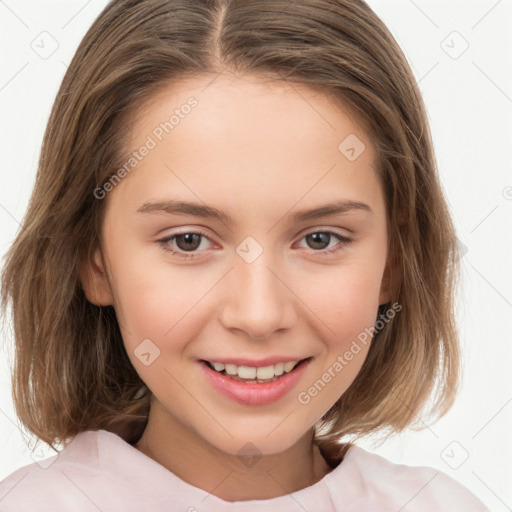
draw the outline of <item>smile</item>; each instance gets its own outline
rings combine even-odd
[[[236,402],[246,405],[264,405],[276,401],[290,392],[296,385],[313,358],[309,358],[261,367],[240,366],[229,363],[227,364],[213,361],[203,360],[198,361],[205,376],[210,385],[215,389]]]
[[[226,364],[218,362],[206,361],[206,362],[211,368],[220,373],[228,376],[236,380],[241,380],[249,382],[255,382],[270,381],[274,380],[285,373],[289,373],[296,366],[300,363],[300,359],[296,361],[290,361],[285,363],[281,362],[276,364],[262,367],[254,367],[242,365],[239,366],[235,364]]]

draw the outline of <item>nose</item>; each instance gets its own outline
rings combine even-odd
[[[257,340],[262,340],[267,338],[277,331],[289,329],[295,321],[296,317],[295,304],[296,298],[285,277],[282,273],[272,268],[273,266],[264,253],[255,261],[248,263],[241,259],[235,262],[235,267],[228,275],[225,289],[226,297],[220,316],[222,325],[229,330],[241,331],[251,338]]]

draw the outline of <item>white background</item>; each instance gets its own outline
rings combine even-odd
[[[512,0],[451,1],[409,0],[372,0],[368,3],[386,23],[406,54],[422,91],[427,107],[443,184],[457,228],[459,241],[468,249],[463,260],[463,280],[459,301],[459,322],[465,360],[465,379],[456,405],[443,419],[421,432],[409,432],[378,447],[365,442],[364,447],[400,463],[435,467],[463,483],[492,510],[498,512],[512,510],[512,358],[511,321],[512,317],[512,138],[512,30]],[[1,67],[0,72],[1,143],[0,200],[0,240],[2,257],[13,239],[26,209],[34,180],[40,145],[50,109],[66,68],[85,32],[105,5],[106,1],[26,1],[0,0]],[[19,430],[10,395],[11,337],[2,338],[0,365],[0,480],[18,468],[34,462]],[[59,43],[57,50],[44,60],[31,48],[45,30]],[[470,46],[459,56],[466,43]]]

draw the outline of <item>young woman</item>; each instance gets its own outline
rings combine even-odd
[[[24,222],[7,256],[2,280],[4,309],[12,302],[16,352],[13,393],[17,414],[26,428],[46,444],[65,446],[55,457],[19,469],[0,483],[0,510],[137,510],[242,511],[256,510],[383,511],[486,511],[485,507],[464,487],[437,470],[396,465],[357,446],[358,437],[381,431],[400,432],[421,415],[443,415],[453,403],[459,367],[453,300],[459,260],[454,229],[439,181],[424,106],[406,59],[386,27],[363,0],[245,1],[115,0],[109,3],[82,40],[58,93],[47,128],[34,191]]]

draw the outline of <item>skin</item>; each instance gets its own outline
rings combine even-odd
[[[331,470],[312,440],[314,423],[334,404],[355,378],[369,349],[369,343],[306,406],[298,401],[298,392],[305,391],[348,349],[359,333],[374,325],[379,304],[389,301],[385,196],[375,170],[375,153],[370,139],[346,109],[338,107],[325,95],[304,86],[224,73],[214,80],[205,76],[174,83],[153,97],[133,120],[132,149],[141,147],[155,128],[193,95],[199,103],[107,196],[101,244],[81,274],[87,298],[95,304],[115,306],[128,357],[153,394],[147,429],[135,447],[187,482],[228,501],[269,499],[313,485]],[[206,380],[197,359],[222,360],[221,356],[260,358],[271,355],[314,358],[295,389],[272,404],[253,406],[239,404],[219,393]],[[231,215],[233,222],[182,214],[136,212],[144,202],[172,198],[200,202]],[[289,217],[298,210],[316,208],[342,198],[365,202],[372,211],[356,210],[297,223]],[[190,241],[177,237],[166,244],[182,254],[195,251],[196,257],[188,259],[166,252],[157,239],[202,230],[208,237]],[[352,162],[337,147],[349,134],[356,134],[367,148]],[[264,249],[259,258],[248,264],[235,250],[250,235]],[[160,355],[146,367],[133,352],[147,338],[160,350]],[[249,441],[262,457],[250,467],[236,454]],[[344,247],[334,235],[315,241],[305,235],[332,231],[353,240]],[[325,250],[339,248],[329,255]]]

